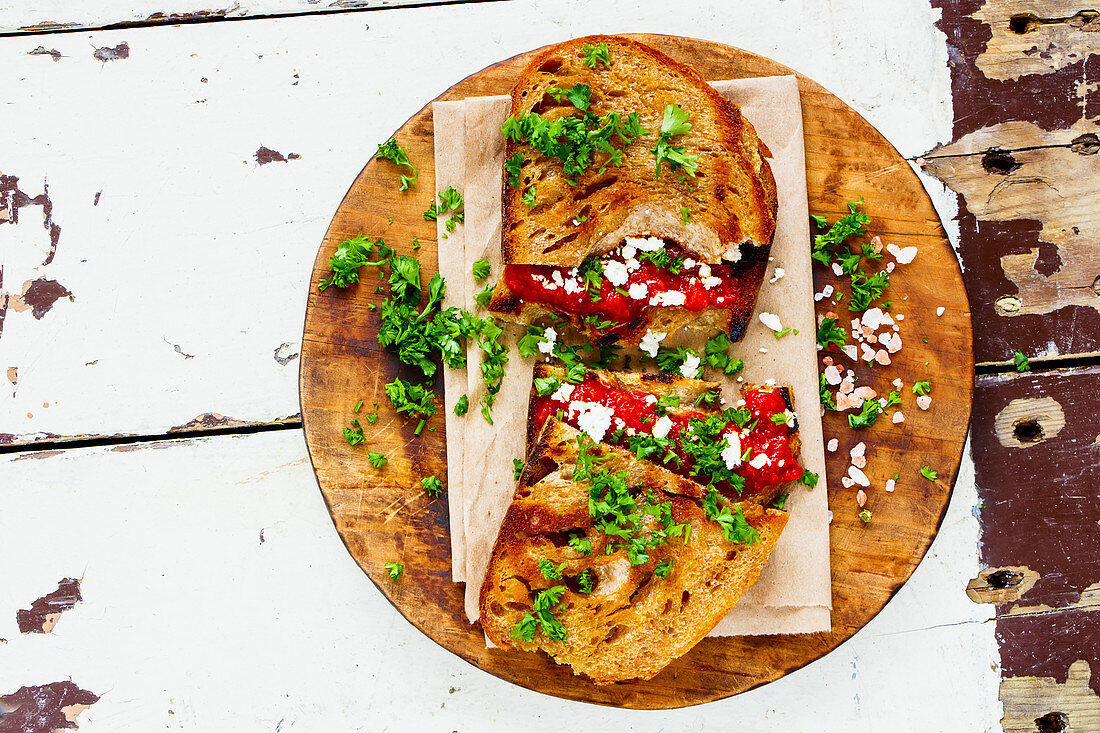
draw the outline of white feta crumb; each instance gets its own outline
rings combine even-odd
[[[652,252],[663,248],[664,244],[663,240],[655,237],[627,237],[625,240],[626,244],[634,247],[638,250],[645,252]]]
[[[710,277],[712,273],[711,266],[706,263],[700,263],[698,268],[699,276],[703,278]]]
[[[666,438],[671,429],[673,424],[671,419],[668,415],[663,415],[655,423],[652,432],[652,434],[655,438],[662,439]]]
[[[563,288],[566,293],[570,294],[574,294],[584,289],[580,282],[575,278],[572,277],[564,281]]]
[[[690,258],[686,258],[684,261],[684,269],[690,269],[694,268],[696,263],[694,259]]]
[[[699,368],[701,361],[699,356],[693,353],[688,353],[685,357],[679,371],[684,378],[693,379],[697,377]]]
[[[942,316],[947,308],[941,306],[937,308],[936,313],[937,316]]]
[[[551,396],[552,401],[567,402],[569,401],[574,390],[574,385],[567,383],[562,383],[556,391]]]
[[[762,312],[759,316],[760,322],[770,329],[776,332],[782,331],[783,327],[779,315],[767,312]]]
[[[758,453],[749,461],[749,465],[758,470],[770,463],[770,460],[766,454],[762,453]]]
[[[657,397],[652,394],[647,394],[644,399],[648,404],[655,404],[657,401]]]
[[[639,345],[640,350],[648,354],[651,358],[655,358],[657,353],[660,342],[667,336],[667,332],[654,332],[648,329],[642,338]]]
[[[742,256],[741,245],[737,243],[732,243],[728,245],[727,250],[723,256],[723,259],[733,263],[740,261]]]
[[[629,260],[635,258],[637,252],[636,248],[628,244],[624,244],[621,249],[621,253],[624,260]]]
[[[775,378],[770,378],[765,381],[766,386],[775,386],[776,382]]]
[[[734,432],[726,433],[726,447],[722,449],[722,460],[726,462],[726,467],[732,471],[736,467],[741,465],[741,438]]]
[[[629,274],[625,263],[617,260],[608,260],[603,265],[603,274],[613,286],[618,287],[624,285],[627,281]]]
[[[702,278],[702,282],[704,289],[709,290],[718,285],[721,284],[722,280],[720,277],[714,276],[708,276]]]
[[[596,442],[601,441],[610,427],[614,412],[612,408],[597,403],[574,401],[569,404],[569,412],[577,412],[577,424],[580,429]]]
[[[543,337],[545,339],[538,344],[538,350],[542,353],[548,355],[552,354],[558,335],[554,328],[550,327],[547,327],[544,332]]]
[[[628,272],[633,272],[638,270],[641,266],[639,261],[635,257],[631,257],[626,259],[625,264]]]
[[[632,283],[628,288],[628,293],[630,298],[636,300],[641,300],[647,297],[648,291],[648,284],[643,282],[644,283]]]
[[[769,281],[770,284],[773,284],[785,276],[785,272],[784,268],[776,267],[774,271],[774,275]]]
[[[765,354],[768,353],[768,349],[764,347],[762,347],[759,349],[759,353]]]
[[[686,301],[686,294],[675,291],[662,291],[654,294],[649,301],[650,305],[657,306],[682,306]]]

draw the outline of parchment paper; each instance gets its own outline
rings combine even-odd
[[[827,497],[825,487],[823,440],[819,415],[814,316],[801,107],[795,77],[774,77],[711,83],[719,92],[739,105],[773,154],[771,164],[778,188],[779,214],[770,263],[754,314],[766,311],[779,315],[783,326],[799,329],[779,340],[755,316],[744,339],[730,350],[747,363],[741,379],[751,382],[774,381],[792,386],[799,417],[803,464],[823,478],[814,491],[796,484],[787,503],[791,518],[759,580],[710,635],[783,634],[830,630],[831,603]],[[463,542],[466,550],[453,556],[454,564],[465,564],[467,614],[472,622],[477,618],[477,596],[498,529],[514,490],[510,459],[524,456],[527,406],[533,362],[520,360],[513,345],[505,381],[494,412],[496,427],[487,426],[478,413],[481,391],[480,352],[471,344],[467,385],[471,406],[464,431],[452,433],[448,421],[448,462],[462,461],[464,482],[456,497],[450,465],[452,522],[457,502],[464,504],[462,533],[452,532],[452,548]],[[465,99],[465,159],[466,263],[460,276],[468,280],[471,263],[481,256],[493,263],[492,278],[500,275],[500,173],[503,163],[503,139],[498,131],[510,108],[507,96]],[[453,165],[455,160],[440,156],[440,135],[453,142],[455,130],[441,130],[441,124],[453,125],[454,119],[436,117],[437,177],[440,161]],[[707,373],[706,378],[721,380],[727,401],[738,397],[738,381]],[[701,350],[703,338],[681,337],[665,344],[685,343]],[[474,309],[472,297],[478,288],[468,288],[466,308]],[[777,267],[786,273],[774,282]],[[442,172],[454,176],[457,168]]]

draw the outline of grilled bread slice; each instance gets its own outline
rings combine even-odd
[[[646,550],[644,557],[631,556],[619,539],[601,531],[589,509],[590,481],[578,480],[579,432],[553,419],[545,426],[525,468],[495,544],[479,599],[480,619],[487,636],[497,646],[528,651],[540,650],[599,684],[651,678],[705,637],[757,579],[787,520],[786,513],[746,502],[721,508],[728,515],[738,513],[753,531],[732,542],[698,499],[703,487],[620,449],[600,444],[584,446],[588,455],[602,460],[598,468],[622,475],[639,505],[667,505],[669,522],[691,529]],[[655,516],[644,514],[642,538],[666,526]],[[575,548],[585,542],[591,546],[587,553]]]
[[[771,446],[768,466],[755,467],[742,463],[732,471],[744,479],[740,494],[724,472],[725,464],[711,471],[680,460],[690,457],[675,429],[666,436],[673,441],[671,449],[679,458],[669,459],[667,446],[652,453],[640,450],[627,431],[615,432],[618,427],[634,426],[637,433],[654,433],[659,416],[657,406],[679,424],[688,424],[691,418],[720,418],[724,405],[719,403],[720,387],[718,383],[663,373],[627,372],[597,369],[589,370],[579,385],[569,386],[563,367],[541,362],[535,365],[528,417],[527,449],[530,453],[545,422],[560,411],[561,419],[576,428],[581,427],[580,411],[570,409],[570,400],[598,400],[624,413],[615,412],[608,429],[601,435],[593,436],[608,444],[630,449],[674,472],[703,484],[712,483],[728,498],[735,501],[742,500],[770,506],[789,483],[802,478],[803,470],[798,462],[801,444],[791,388],[784,385],[741,384],[741,394],[757,407],[766,406],[757,416],[754,412],[755,427],[745,431],[760,441],[739,433],[744,448],[761,444]],[[562,391],[540,395],[537,388],[549,378],[555,381],[548,384],[566,385],[567,399]],[[779,426],[770,417],[781,414],[789,421]],[[728,425],[723,430],[738,428],[731,421],[721,420]],[[639,397],[652,394],[654,400],[649,403]],[[786,462],[781,466],[771,466],[771,460]],[[639,423],[639,418],[648,417],[649,421]],[[778,399],[763,397],[774,393]]]
[[[510,171],[504,171],[502,251],[504,263],[576,266],[587,256],[604,252],[620,244],[625,237],[653,236],[673,241],[694,252],[698,261],[716,264],[741,245],[764,249],[765,260],[774,233],[777,205],[775,182],[766,159],[770,154],[738,107],[717,93],[693,69],[644,44],[619,36],[588,36],[553,46],[538,54],[521,73],[510,98],[513,118],[536,112],[549,122],[579,115],[578,107],[555,90],[584,85],[591,91],[587,112],[599,119],[612,112],[624,121],[634,112],[648,133],[623,146],[621,165],[606,165],[610,153],[597,151],[585,171],[574,179],[565,174],[562,162],[539,152],[530,143],[508,139],[505,160],[520,152],[525,157],[514,187]],[[688,156],[699,156],[696,176],[682,177],[665,163],[655,177],[656,158],[653,152],[667,105],[677,105],[690,115],[691,132],[671,139]],[[606,43],[608,64],[591,58],[590,49]],[[621,139],[612,138],[611,145],[621,145]]]

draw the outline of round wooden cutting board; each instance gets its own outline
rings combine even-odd
[[[955,256],[919,178],[897,151],[857,113],[810,79],[798,75],[803,108],[810,211],[834,220],[846,211],[845,202],[865,197],[871,232],[888,242],[919,247],[917,261],[893,272],[888,297],[903,315],[904,347],[890,367],[859,370],[861,381],[886,394],[894,377],[905,380],[905,422],[897,426],[885,417],[870,429],[850,430],[845,415],[830,412],[823,418],[825,439],[839,438],[840,450],[826,455],[831,510],[832,632],[791,636],[707,638],[651,681],[596,686],[540,654],[486,648],[481,628],[465,621],[462,585],[452,583],[447,497],[432,500],[420,489],[421,476],[447,476],[442,410],[419,436],[413,434],[415,423],[393,413],[382,387],[396,376],[418,378],[376,343],[379,318],[373,273],[364,270],[364,282],[346,290],[313,288],[308,301],[300,371],[301,406],[309,452],[333,520],[349,551],[376,585],[407,619],[439,644],[487,672],[530,689],[566,698],[633,708],[671,708],[720,699],[782,677],[831,651],[871,620],[912,573],[933,540],[948,504],[968,430],[973,390],[973,357],[969,307]],[[416,237],[424,281],[436,271],[435,224],[422,218],[434,192],[432,111],[429,103],[394,134],[420,169],[419,183],[411,192],[399,192],[393,163],[372,160],[362,171],[336,211],[312,270],[315,283],[328,273],[328,260],[341,241],[362,231],[410,254]],[[793,74],[791,70],[765,58],[721,44],[679,37],[639,35],[633,36],[694,67],[706,80]],[[441,100],[507,93],[534,50],[482,70],[447,90]],[[842,487],[850,448],[861,440],[868,443],[871,523],[859,521],[854,487]],[[341,435],[360,399],[366,413],[380,406],[376,425],[361,419],[367,443],[352,448]],[[915,408],[909,386],[924,379],[932,380],[933,406],[926,412]],[[368,450],[387,453],[390,463],[375,471],[365,459]],[[815,289],[840,281],[830,271],[815,266]],[[404,573],[396,584],[385,574],[384,563],[403,562]],[[897,490],[887,494],[881,487],[898,472]],[[925,464],[939,472],[932,481],[918,473]],[[843,301],[836,309],[843,325],[850,316]],[[819,314],[831,307],[822,300]]]

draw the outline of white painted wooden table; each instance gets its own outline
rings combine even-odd
[[[860,111],[908,157],[950,140],[951,112],[946,42],[926,1],[869,4],[860,0],[727,2],[539,1],[424,3],[335,2],[323,9],[312,0],[266,0],[213,10],[188,0],[76,3],[22,1],[0,9],[0,190],[10,206],[0,209],[0,379],[0,661],[0,697],[19,688],[69,679],[101,698],[77,719],[81,731],[218,730],[265,731],[511,731],[525,725],[576,730],[978,731],[999,730],[997,655],[989,606],[972,604],[963,591],[978,569],[973,472],[965,467],[940,534],[912,579],[876,619],[836,652],[780,681],[725,701],[667,713],[620,711],[553,699],[503,683],[442,650],[397,615],[348,556],[331,524],[310,468],[298,419],[297,360],[311,264],[329,217],[375,146],[423,104],[467,74],[526,49],[593,32],[657,32],[713,39],[766,55],[811,76]],[[82,599],[49,634],[19,634],[15,615],[67,577],[83,578]],[[949,232],[955,197],[925,179]],[[159,25],[143,22],[158,13],[206,20]],[[259,148],[287,160],[259,164]]]

